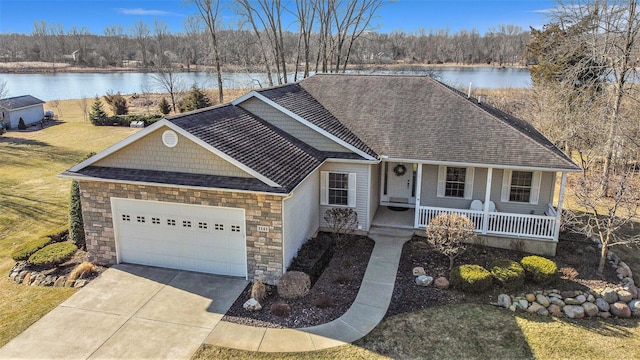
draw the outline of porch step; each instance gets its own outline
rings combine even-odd
[[[403,228],[391,227],[379,226],[373,225],[369,230],[369,235],[379,235],[388,236],[401,237],[405,238],[408,237],[412,237],[414,233],[414,229]]]

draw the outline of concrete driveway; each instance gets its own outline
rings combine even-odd
[[[168,269],[121,264],[109,269],[0,349],[0,358],[27,359],[189,359],[204,341],[248,283],[242,279]]]

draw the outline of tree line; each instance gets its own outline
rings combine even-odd
[[[37,21],[31,34],[0,34],[0,60],[5,62],[26,61],[64,62],[91,67],[136,67],[146,69],[173,64],[187,71],[200,66],[215,66],[216,60],[227,70],[265,72],[273,74],[273,83],[287,82],[287,75],[300,73],[305,77],[311,72],[330,72],[343,71],[349,65],[428,64],[450,63],[465,64],[525,65],[531,59],[526,46],[530,38],[530,33],[515,25],[501,25],[483,34],[474,29],[452,32],[448,29],[421,29],[414,32],[394,31],[390,33],[376,32],[372,22],[382,2],[375,0],[316,0],[283,2],[266,0],[237,0],[233,2],[236,15],[234,22],[223,23],[219,17],[219,3],[209,0],[193,0],[202,5],[202,12],[184,18],[182,32],[171,33],[166,22],[156,19],[151,24],[141,20],[127,28],[116,24],[106,27],[101,34],[91,33],[89,28]],[[295,22],[285,29],[282,23],[285,12],[295,14]]]

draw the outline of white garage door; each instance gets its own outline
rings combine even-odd
[[[180,204],[173,203],[116,198],[111,198],[117,250],[120,262],[140,264],[210,273],[245,277],[247,273],[245,233],[245,218],[243,209]]]

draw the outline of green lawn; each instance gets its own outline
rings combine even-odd
[[[488,305],[462,304],[437,307],[408,314],[397,315],[384,321],[367,336],[353,344],[326,350],[299,354],[265,354],[227,349],[208,345],[202,346],[193,358],[198,360],[211,359],[260,359],[273,358],[296,359],[370,359],[382,358],[405,359],[596,359],[625,359],[640,358],[640,320],[571,320],[516,313]]]
[[[63,101],[60,107],[66,117],[63,123],[41,130],[29,132],[8,132],[0,137],[0,162],[1,166],[0,187],[0,304],[0,347],[72,294],[75,290],[31,287],[13,284],[7,277],[8,272],[15,262],[9,256],[17,245],[33,237],[46,234],[50,230],[67,223],[68,201],[70,180],[57,179],[56,175],[70,167],[91,151],[99,151],[132,134],[136,131],[128,128],[102,127],[98,128],[82,121],[79,108],[74,101]]]

